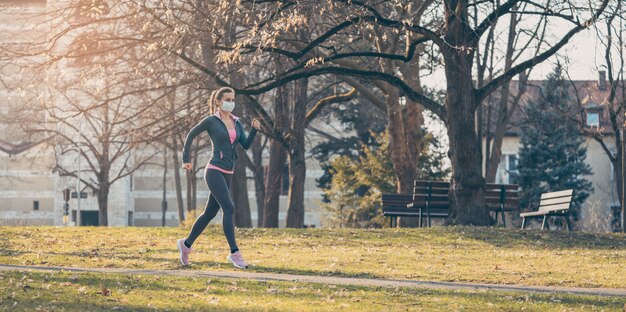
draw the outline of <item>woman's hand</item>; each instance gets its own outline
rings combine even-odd
[[[182,168],[187,170],[190,171],[192,170],[192,164],[190,163],[183,163]]]
[[[256,129],[256,130],[260,130],[260,125],[261,125],[259,120],[255,118],[254,118],[252,122],[252,127]]]

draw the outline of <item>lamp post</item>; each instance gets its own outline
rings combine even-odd
[[[79,121],[79,140],[78,147],[77,152],[78,150],[78,156],[77,160],[78,162],[78,166],[76,184],[77,205],[76,218],[76,222],[75,226],[81,226],[81,188],[80,184],[81,176],[81,160],[82,156],[80,151],[82,147],[82,121],[83,117],[81,113]]]

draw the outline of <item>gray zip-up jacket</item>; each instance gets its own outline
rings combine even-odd
[[[209,164],[219,167],[226,170],[233,170],[235,161],[237,157],[236,148],[238,142],[246,151],[249,147],[256,134],[257,130],[253,127],[247,137],[246,135],[243,126],[238,117],[231,114],[235,122],[236,138],[233,144],[230,143],[230,139],[227,127],[219,116],[219,111],[216,114],[206,117],[190,130],[186,138],[183,150],[183,163],[190,163],[190,148],[194,138],[205,130],[207,132],[212,142],[213,149]]]

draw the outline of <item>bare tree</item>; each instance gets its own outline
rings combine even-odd
[[[239,93],[258,94],[295,80],[326,74],[359,77],[386,82],[395,87],[413,102],[419,103],[439,117],[446,124],[450,146],[449,154],[453,171],[451,187],[451,198],[452,208],[448,224],[463,224],[487,225],[492,223],[484,198],[484,188],[485,180],[482,176],[475,117],[476,110],[484,99],[514,77],[547,59],[558,51],[577,33],[591,26],[604,11],[610,0],[604,0],[595,7],[588,7],[573,1],[565,1],[557,4],[540,1],[507,0],[503,2],[446,0],[441,3],[432,2],[427,10],[431,14],[418,22],[408,18],[401,18],[392,10],[384,10],[388,7],[400,7],[400,2],[391,0],[372,3],[368,1],[329,0],[320,2],[246,1],[230,6],[241,10],[246,18],[252,20],[248,37],[224,53],[223,59],[234,62],[247,53],[266,54],[280,54],[293,60],[298,64],[259,83],[238,90]],[[475,86],[472,78],[475,51],[483,35],[501,18],[514,12],[528,19],[536,18],[550,25],[546,30],[562,29],[564,24],[572,25],[561,37],[548,44],[548,48],[525,60],[517,62],[481,87]],[[409,47],[419,44],[427,44],[441,53],[441,60],[447,81],[445,103],[439,103],[409,85],[412,78],[379,70],[360,70],[341,65],[340,62],[362,57],[372,60],[393,60],[408,62],[413,59],[415,50]],[[286,40],[284,30],[301,26],[300,10],[333,17],[338,23],[330,23],[324,32],[304,43],[304,48],[293,51],[278,47],[275,43],[279,38],[274,34],[281,33],[280,40]],[[414,36],[414,40],[406,48],[406,54],[393,54],[375,51],[370,46],[348,41],[334,40],[349,32],[360,37],[368,35],[366,29],[384,28]],[[479,14],[481,22],[474,27],[470,27],[470,8],[480,6]],[[515,11],[516,5],[523,2],[530,4]],[[324,51],[332,51],[327,57]]]

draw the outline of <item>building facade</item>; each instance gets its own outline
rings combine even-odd
[[[586,231],[601,232],[610,232],[619,229],[620,203],[613,166],[605,150],[599,142],[590,136],[586,134],[584,144],[587,150],[586,163],[591,167],[593,175],[584,177],[592,183],[594,189],[581,208],[581,213],[578,224],[579,228]],[[584,129],[598,134],[602,137],[605,144],[614,156],[616,155],[615,137],[612,132],[607,101],[610,93],[604,72],[600,72],[597,81],[572,81],[572,96],[580,100],[580,105],[573,103],[572,109]],[[520,147],[520,126],[524,121],[523,107],[530,101],[539,99],[543,81],[529,81],[527,91],[522,97],[518,108],[512,118],[511,123],[504,137],[502,145],[502,154],[496,177],[496,183],[515,183],[512,173],[517,171],[517,163]],[[511,86],[511,97],[515,96],[518,92],[519,81],[512,81]],[[617,104],[624,97],[618,94]],[[483,161],[483,171],[486,166]]]

